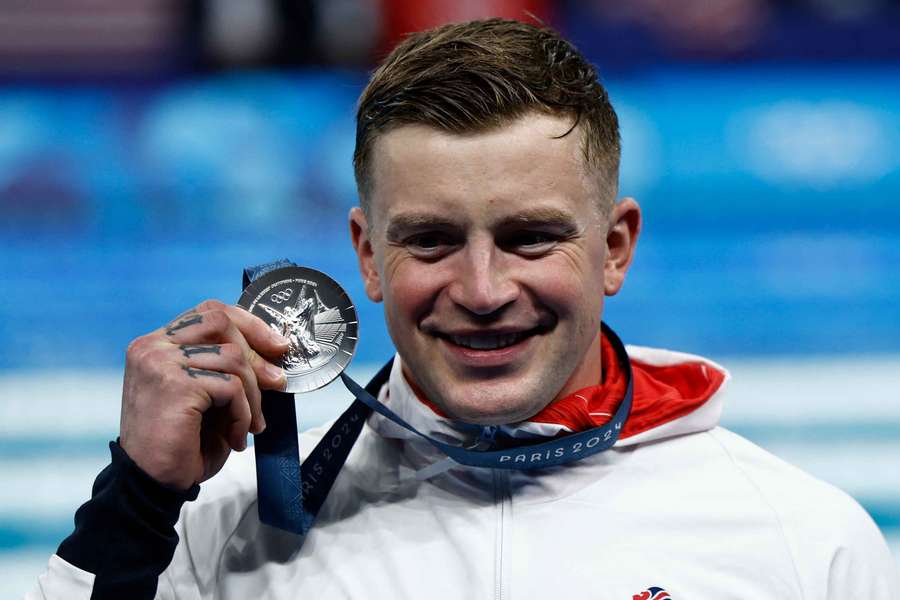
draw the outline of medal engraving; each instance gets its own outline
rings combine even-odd
[[[324,386],[338,376],[350,362],[356,347],[358,336],[358,322],[355,308],[344,290],[332,279],[323,273],[309,268],[292,266],[274,270],[262,276],[246,288],[238,303],[262,319],[272,328],[290,341],[290,347],[280,363],[287,377],[286,392],[295,393],[311,391]]]

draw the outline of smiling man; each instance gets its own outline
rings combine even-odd
[[[500,127],[457,134],[422,124],[404,125],[376,139],[364,207],[351,211],[352,234],[369,298],[384,303],[388,328],[404,362],[404,376],[443,412],[472,423],[504,424],[527,420],[553,400],[597,383],[601,371],[600,324],[604,295],[614,295],[622,285],[638,233],[641,212],[630,198],[614,206],[615,185],[583,157],[584,134],[569,115],[555,115],[535,109]]]
[[[285,377],[275,363],[289,345],[252,314],[217,301],[207,301],[132,343],[127,353],[120,440],[111,444],[112,462],[96,480],[92,498],[76,514],[76,531],[63,542],[30,598],[557,598],[640,599],[732,597],[794,599],[894,598],[899,593],[896,567],[875,524],[853,500],[718,426],[727,372],[712,361],[683,353],[623,345],[601,321],[605,298],[619,292],[632,261],[641,225],[639,205],[618,193],[619,136],[616,115],[591,65],[554,31],[512,21],[492,20],[451,25],[408,37],[374,74],[359,103],[355,165],[361,204],[350,213],[350,231],[368,298],[381,303],[398,354],[367,388],[416,431],[376,413],[368,417],[313,526],[304,536],[261,524],[252,453],[229,455],[246,447],[247,433],[265,430],[259,390],[284,387]],[[499,448],[502,455],[492,469],[447,459],[461,447],[486,457]],[[338,440],[323,430],[304,433],[299,441],[305,457],[318,442]],[[305,482],[321,475],[316,463],[304,470]],[[429,444],[420,433],[457,448]]]

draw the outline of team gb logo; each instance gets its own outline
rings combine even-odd
[[[632,600],[662,600],[667,599],[671,600],[671,597],[668,592],[658,587],[651,587],[646,590],[638,594],[633,595]]]

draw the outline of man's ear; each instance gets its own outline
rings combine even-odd
[[[613,206],[609,218],[609,227],[607,235],[607,255],[604,267],[604,293],[608,296],[612,296],[619,292],[632,261],[642,223],[641,212],[638,203],[632,198],[626,197]]]
[[[381,302],[383,298],[379,274],[376,265],[373,248],[369,234],[368,222],[364,212],[360,207],[353,207],[349,214],[349,223],[352,243],[357,255],[360,272],[368,298],[374,302]]]

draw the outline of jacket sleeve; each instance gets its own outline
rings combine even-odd
[[[118,598],[151,599],[156,596],[158,578],[172,560],[179,538],[174,527],[184,503],[196,499],[200,489],[197,484],[187,491],[173,490],[158,483],[139,468],[116,442],[110,442],[111,462],[98,476],[94,483],[91,499],[79,508],[75,515],[75,531],[61,543],[34,589],[26,596],[27,600],[65,600]]]
[[[900,567],[893,557],[880,531],[869,515],[860,506],[855,505],[844,523],[832,523],[831,526],[843,530],[843,541],[833,549],[829,566],[827,588],[827,600],[840,600],[850,598],[862,598],[874,600],[892,600],[900,597]]]
[[[842,600],[856,598],[871,600],[893,600],[900,597],[900,581],[898,567],[880,530],[871,517],[858,502],[845,493],[822,482],[817,482],[805,492],[798,486],[793,488],[785,481],[780,488],[780,499],[773,501],[782,511],[779,516],[783,525],[804,594],[804,598],[820,600]]]

